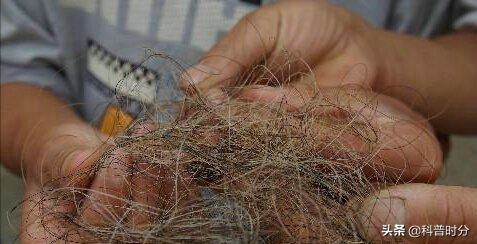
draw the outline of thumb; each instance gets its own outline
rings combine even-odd
[[[33,166],[28,168],[28,175],[35,177],[30,182],[42,186],[46,183],[55,184],[67,179],[67,185],[84,186],[88,184],[87,177],[84,177],[102,152],[102,147],[109,139],[91,126],[85,125],[67,125],[56,128],[48,136],[47,143],[45,143],[38,163]]]
[[[444,186],[421,184],[404,184],[380,191],[377,195],[366,199],[362,205],[359,214],[361,225],[362,235],[374,243],[407,243],[418,244],[425,243],[448,244],[469,244],[477,242],[477,189],[453,186]],[[397,225],[404,225],[404,232],[397,231]]]

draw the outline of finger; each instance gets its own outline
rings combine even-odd
[[[361,162],[367,166],[365,169],[369,175],[387,179],[395,182],[400,181],[431,182],[436,179],[439,174],[443,156],[438,141],[433,132],[432,128],[426,119],[410,109],[398,100],[361,89],[337,88],[323,88],[318,90],[309,82],[304,81],[279,87],[255,86],[248,88],[238,95],[238,99],[257,102],[276,103],[291,111],[306,110],[313,113],[315,117],[333,117],[344,126],[336,128],[342,130],[334,133],[336,140],[331,140],[337,143],[341,143],[351,150],[369,154],[374,153],[375,155],[367,161]],[[321,126],[317,124],[316,133],[320,132]],[[331,125],[329,130],[333,129]]]
[[[143,150],[151,150],[147,148],[146,148],[128,152],[128,171],[130,183],[127,187],[129,187],[131,200],[129,204],[130,213],[127,214],[125,222],[134,228],[137,228],[148,223],[149,218],[155,217],[150,214],[156,205],[156,200],[159,196],[159,188],[155,183],[155,178],[159,173],[154,162],[150,162],[142,157]],[[159,129],[160,125],[150,120],[143,121],[137,121],[131,126],[126,134],[132,138],[147,136],[155,131]]]
[[[137,120],[132,124],[130,126],[127,132],[126,131],[126,136],[136,137],[140,137],[152,133],[158,129],[160,128],[160,124],[153,121],[154,120],[147,119],[145,120]]]
[[[431,243],[442,244],[469,244],[477,242],[477,216],[475,213],[477,210],[477,189],[453,186],[443,186],[420,184],[408,184],[396,186],[380,192],[375,196],[368,198],[363,204],[359,215],[362,225],[363,236],[377,243],[387,240],[402,238],[408,243],[417,244]],[[392,236],[383,237],[383,225],[389,225],[392,229],[397,224],[405,225],[406,232],[404,237]],[[408,231],[411,226],[432,226],[433,234],[412,238]],[[459,230],[455,230],[449,229],[449,235],[446,234],[446,226],[461,228],[464,224],[469,230],[466,236],[461,236],[465,234],[464,227]],[[436,226],[443,226],[444,232],[440,231],[442,227],[438,227],[436,233]]]
[[[132,162],[129,154],[125,151],[119,148],[115,148],[105,152],[101,149],[102,159],[99,155],[94,158],[93,166],[86,173],[93,180],[84,189],[89,188],[87,192],[83,192],[83,195],[78,197],[78,201],[77,206],[81,221],[85,221],[89,224],[100,226],[104,226],[110,224],[125,224],[130,211],[128,207],[131,203],[132,198],[131,177],[131,166]],[[137,121],[128,132],[132,138],[134,137],[150,133],[156,129],[156,125],[150,121]]]
[[[311,83],[307,82],[300,82],[283,85],[279,87],[275,87],[260,85],[256,85],[244,88],[237,96],[236,99],[246,101],[264,103],[279,104],[283,106],[283,108],[289,111],[296,111],[304,106],[317,96],[317,89]]]
[[[81,189],[84,189],[90,185],[92,178],[89,173],[102,153],[102,146],[107,140],[92,128],[87,126],[75,127],[63,127],[56,130],[51,140],[45,147],[49,149],[44,156],[40,158],[36,168],[30,169],[36,171],[34,174],[27,172],[25,197],[22,207],[22,230],[21,235],[22,243],[52,243],[63,242],[68,243],[73,242],[82,243],[91,241],[93,237],[86,233],[82,233],[81,230],[71,231],[78,228],[71,217],[76,215],[78,204],[82,198]],[[28,177],[28,175],[36,177]]]
[[[138,229],[146,228],[156,222],[164,219],[168,213],[176,212],[189,201],[197,200],[199,191],[191,177],[187,172],[187,167],[180,155],[176,155],[176,153],[170,153],[164,152],[151,162],[135,162],[132,169],[133,173],[131,183],[133,200],[130,207],[133,211],[128,217],[128,224]]]
[[[130,159],[126,152],[118,148],[106,153],[105,157],[96,163],[97,170],[89,172],[95,176],[84,196],[81,206],[79,212],[82,220],[88,224],[97,226],[117,225],[124,224],[129,213],[128,208],[131,199],[130,166]]]
[[[393,182],[433,182],[439,175],[443,159],[442,151],[438,141],[427,119],[423,117],[409,108],[403,103],[391,97],[370,93],[365,95],[366,99],[359,98],[350,100],[350,105],[354,111],[359,111],[357,114],[371,127],[363,131],[375,130],[376,136],[376,142],[374,150],[377,150],[377,155],[370,160],[368,169],[374,171],[374,175],[383,180],[387,179]]]
[[[29,169],[34,172],[26,172],[27,180],[29,183],[43,186],[46,185],[63,185],[85,187],[90,183],[91,177],[88,176],[88,173],[94,165],[97,159],[101,155],[103,147],[108,139],[103,135],[97,132],[94,128],[87,126],[59,129],[49,142],[45,144],[46,152],[39,160],[39,163]],[[34,176],[35,178],[29,177]]]
[[[230,32],[207,52],[200,61],[199,64],[187,70],[182,76],[182,80],[179,85],[183,89],[190,88],[191,85],[202,91],[208,90],[219,85],[225,86],[231,83],[234,76],[250,66],[266,58],[273,49],[277,35],[279,22],[279,16],[274,7],[265,7],[246,16],[239,21]]]
[[[325,59],[315,65],[311,71],[312,76],[319,87],[339,87],[351,85],[355,85],[365,89],[371,89],[375,80],[377,79],[377,67],[372,58],[366,57],[362,50],[359,49],[359,46],[351,45],[344,50],[340,50],[339,54],[335,57]]]
[[[32,244],[55,243],[94,243],[95,239],[90,232],[79,229],[75,222],[71,217],[75,214],[76,209],[74,200],[75,194],[67,188],[49,189],[51,188],[42,188],[32,185],[26,185],[25,198],[22,204],[22,221],[20,235],[21,243]]]
[[[136,123],[129,129],[131,138],[144,137],[144,144],[137,144],[135,148],[128,151],[128,158],[130,162],[130,167],[129,171],[130,177],[130,188],[131,200],[128,207],[129,213],[126,221],[129,226],[136,229],[142,229],[150,227],[155,221],[164,219],[163,214],[174,207],[178,207],[181,201],[181,205],[185,200],[194,194],[189,194],[187,189],[191,187],[191,182],[184,173],[183,155],[179,151],[175,152],[169,152],[158,145],[152,145],[147,142],[150,138],[150,133],[154,133],[160,126],[159,124],[149,120]],[[155,155],[153,158],[147,155]]]

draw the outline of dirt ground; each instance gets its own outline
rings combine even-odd
[[[444,169],[440,178],[437,182],[438,184],[467,186],[472,187],[477,187],[477,137],[466,137],[454,136],[451,140],[452,148],[450,152]],[[19,213],[8,214],[10,210],[21,201],[23,188],[22,179],[12,174],[2,167],[0,168],[1,177],[1,208],[0,239],[2,244],[9,244],[18,243],[15,239],[18,232]]]

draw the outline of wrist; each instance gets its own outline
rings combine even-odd
[[[475,41],[477,37],[476,33],[462,32],[454,32],[435,39],[422,39],[408,35],[380,30],[376,30],[376,51],[381,59],[378,77],[373,88],[376,92],[386,94],[402,101],[416,111],[420,112],[425,118],[429,119],[437,131],[445,133],[475,133],[475,108],[476,102],[474,93],[477,86],[475,79],[477,72],[475,68],[477,46]]]

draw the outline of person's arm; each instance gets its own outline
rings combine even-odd
[[[36,244],[59,240],[57,236],[62,236],[63,219],[54,217],[48,220],[48,228],[44,223],[47,214],[55,211],[79,218],[83,221],[96,225],[107,222],[108,218],[95,206],[118,206],[111,209],[119,215],[123,214],[127,201],[118,200],[130,197],[130,191],[131,177],[123,175],[131,164],[126,154],[118,148],[107,157],[103,163],[108,166],[102,167],[90,175],[91,167],[96,165],[104,149],[114,147],[113,143],[106,144],[106,137],[97,130],[82,120],[73,110],[50,91],[31,84],[10,83],[0,85],[1,97],[1,160],[3,164],[14,171],[25,173],[25,201],[22,205],[23,209],[22,231],[20,237],[22,243]],[[78,187],[78,189],[89,189],[87,193],[89,197],[79,196],[76,200],[81,202],[81,208],[70,208],[66,205],[52,206],[53,209],[46,209],[42,203],[44,195],[40,193],[50,189],[61,189],[65,187]],[[73,235],[70,240],[75,243],[86,237]],[[94,204],[88,199],[95,199]]]
[[[82,138],[93,137],[94,130],[81,120],[67,104],[75,102],[76,98],[76,85],[71,82],[63,71],[64,58],[62,46],[56,32],[51,30],[57,30],[56,22],[51,21],[48,10],[59,11],[54,3],[49,3],[41,1],[15,1],[7,0],[1,2],[0,14],[2,19],[0,76],[1,77],[1,163],[16,173],[20,173],[23,168],[28,176],[42,176],[41,172],[48,172],[58,166],[54,164],[65,161],[52,155],[62,153],[62,157],[66,157],[69,153],[79,149],[75,144]]]
[[[426,40],[401,34],[379,30],[376,34],[380,49],[383,62],[376,86],[377,91],[383,90],[405,102],[426,115],[430,116],[434,125],[440,132],[449,133],[477,133],[477,98],[476,94],[477,88],[477,32],[472,30],[455,32],[432,40]],[[418,101],[420,95],[424,99]]]
[[[1,163],[18,174],[23,169],[28,176],[34,175],[41,176],[41,171],[51,173],[56,170],[65,170],[61,164],[69,154],[96,146],[100,143],[99,134],[95,130],[80,119],[78,115],[51,92],[33,85],[19,83],[1,84]]]

